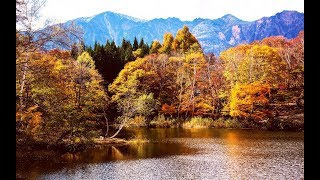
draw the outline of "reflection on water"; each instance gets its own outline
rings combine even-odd
[[[90,149],[84,152],[73,154],[53,154],[50,158],[42,160],[37,160],[36,156],[41,156],[41,154],[36,155],[31,159],[18,158],[16,168],[17,172],[17,176],[33,179],[136,179],[249,179],[292,179],[303,179],[304,169],[304,134],[301,132],[278,132],[243,130],[213,129],[182,129],[178,128],[158,129],[148,129],[141,128],[137,129],[130,129],[123,132],[121,136],[127,138],[136,137],[149,139],[151,143],[137,144],[133,144],[128,146],[114,147],[109,147]]]

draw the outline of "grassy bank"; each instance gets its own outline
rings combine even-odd
[[[182,127],[187,128],[242,128],[241,124],[238,120],[234,119],[224,119],[220,118],[216,120],[211,119],[211,118],[194,117],[187,121],[182,124]]]
[[[304,131],[304,114],[295,114],[297,115],[276,117],[268,119],[258,121],[250,119],[228,118],[223,118],[221,117],[216,119],[204,117],[199,116],[186,119],[179,119],[170,117],[166,117],[163,115],[159,115],[150,120],[142,116],[138,116],[131,119],[130,123],[127,124],[127,127],[138,127],[161,128],[173,128],[177,127],[186,128],[221,128],[244,129],[250,129],[273,130],[296,131]]]

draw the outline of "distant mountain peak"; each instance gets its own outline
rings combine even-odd
[[[107,11],[103,12],[99,14],[95,15],[95,17],[100,16],[114,17],[118,17],[123,18],[136,22],[144,22],[148,20],[146,20],[137,18],[123,14],[119,13],[117,13],[110,11]]]
[[[117,14],[127,19],[131,20],[135,22],[145,22],[148,20],[141,19],[126,15],[122,14]]]
[[[296,11],[290,11],[286,10],[269,17],[263,17],[255,21],[244,21],[231,14],[227,14],[217,19],[196,18],[191,21],[183,21],[175,17],[161,18],[157,18],[150,20],[145,20],[118,13],[107,11],[94,16],[83,18],[78,18],[74,20],[76,24],[83,28],[84,34],[84,40],[86,45],[93,46],[96,41],[102,44],[105,44],[107,40],[114,40],[117,45],[121,44],[122,38],[124,38],[133,42],[134,36],[138,39],[144,38],[144,42],[150,44],[154,39],[162,40],[164,33],[169,32],[175,35],[177,31],[185,25],[189,27],[190,31],[198,40],[205,53],[212,53],[219,55],[221,51],[233,46],[243,43],[249,43],[256,40],[260,40],[266,37],[281,35],[287,38],[291,38],[296,37],[301,30],[304,30],[304,14]]]
[[[227,14],[221,17],[221,19],[223,19],[227,21],[233,20],[231,21],[237,20],[241,20],[239,19],[233,15],[231,14]]]
[[[284,10],[281,12],[279,12],[274,15],[285,14],[292,14],[301,13],[295,10]]]
[[[180,22],[180,19],[176,17],[169,17],[166,19],[171,20],[179,20]]]

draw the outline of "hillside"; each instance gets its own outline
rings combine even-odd
[[[104,44],[107,39],[115,41],[118,46],[121,42],[122,38],[128,39],[132,42],[135,36],[139,39],[143,38],[146,43],[151,44],[152,40],[159,39],[162,43],[163,34],[166,32],[171,32],[174,36],[176,31],[184,26],[182,25],[187,25],[198,40],[206,53],[212,52],[218,54],[222,51],[230,47],[243,43],[249,43],[256,40],[261,40],[266,37],[280,35],[290,38],[296,37],[300,31],[304,29],[304,14],[296,11],[285,11],[275,14],[274,16],[261,18],[255,21],[250,22],[244,21],[230,14],[224,15],[223,17],[216,19],[206,19],[198,18],[191,21],[182,21],[179,19],[174,17],[165,19],[160,18],[149,20],[143,20],[125,15],[107,11],[91,17],[83,17],[68,21],[67,23],[75,22],[79,26],[83,28],[84,32],[84,40],[86,44],[92,46],[95,41]]]

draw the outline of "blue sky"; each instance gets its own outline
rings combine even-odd
[[[65,21],[80,17],[88,17],[107,11],[111,11],[131,16],[142,19],[149,20],[155,18],[159,18],[176,17],[182,20],[192,20],[198,17],[204,18],[215,19],[227,14],[231,14],[243,20],[250,21],[256,20],[262,17],[274,15],[276,13],[285,10],[295,10],[299,12],[304,12],[304,0],[47,0],[46,6],[42,10],[43,19],[48,19],[55,20],[55,22],[65,22]]]

